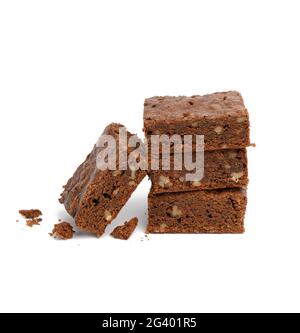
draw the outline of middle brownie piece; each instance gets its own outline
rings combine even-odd
[[[174,159],[176,156],[172,155],[170,158],[170,170],[162,170],[161,160],[159,160],[160,166],[160,170],[151,170],[149,165],[149,173],[152,184],[151,193],[155,194],[171,192],[178,192],[199,190],[208,189],[217,189],[241,187],[246,187],[248,183],[247,156],[246,149],[228,149],[230,150],[208,151],[204,152],[204,175],[201,180],[189,181],[186,180],[186,173],[194,173],[194,171],[188,171],[184,168],[181,170],[174,170]]]

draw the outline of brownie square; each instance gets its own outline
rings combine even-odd
[[[224,190],[207,190],[190,192],[172,193],[166,193],[154,196],[151,191],[148,197],[148,221],[147,232],[150,233],[244,233],[244,217],[246,209],[247,198],[245,189],[226,189]]]
[[[166,134],[170,136],[176,134],[181,136],[188,135],[204,135],[204,146],[205,150],[215,150],[240,148],[244,148],[250,145],[249,130],[249,119],[248,112],[244,104],[241,94],[235,91],[229,91],[200,96],[195,96],[187,97],[183,96],[175,97],[170,96],[160,97],[154,97],[146,99],[144,105],[144,131],[150,148],[150,136]],[[191,146],[195,151],[195,143]]]
[[[229,150],[211,151],[205,151],[204,156],[204,175],[201,180],[187,181],[186,178],[186,174],[194,173],[196,171],[189,171],[184,168],[181,170],[174,170],[174,158],[178,155],[172,155],[170,158],[170,170],[162,170],[162,160],[159,158],[160,170],[151,170],[149,165],[149,175],[152,182],[152,193],[155,194],[173,192],[178,192],[193,191],[207,189],[217,189],[241,187],[246,187],[248,183],[247,154],[245,149],[227,149]]]
[[[97,168],[97,157],[102,148],[98,148],[96,144],[93,149],[86,159],[78,168],[74,174],[69,180],[66,185],[59,201],[64,205],[68,213],[74,217],[76,225],[81,229],[95,234],[100,237],[104,232],[107,225],[111,223],[128,200],[138,185],[146,175],[146,171],[138,170],[132,170],[128,167],[127,170],[119,170],[119,162],[117,159],[117,170],[101,170]],[[103,135],[110,135],[116,139],[116,151],[119,152],[120,144],[118,139],[119,129],[125,126],[118,124],[111,124],[104,130]],[[133,151],[133,147],[127,147],[127,156]],[[129,138],[133,135],[126,130],[127,138]]]

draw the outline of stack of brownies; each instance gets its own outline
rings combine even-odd
[[[232,91],[201,96],[183,97],[155,97],[146,99],[144,107],[144,129],[149,148],[147,153],[151,154],[151,135],[166,135],[171,136],[175,134],[180,135],[183,139],[183,135],[204,135],[204,176],[200,180],[186,181],[187,170],[174,170],[174,154],[179,152],[172,151],[170,170],[152,170],[149,162],[149,173],[152,183],[152,187],[148,197],[148,209],[149,217],[147,229],[147,233],[244,233],[244,217],[246,209],[247,199],[246,189],[248,182],[247,159],[246,147],[250,145],[249,132],[249,117],[242,98],[238,92]],[[163,151],[159,150],[158,158],[161,163]],[[196,154],[196,145],[192,144],[193,154]]]

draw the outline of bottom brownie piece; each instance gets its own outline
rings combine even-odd
[[[148,233],[244,233],[244,218],[247,202],[246,190],[242,188],[240,189],[204,190],[191,192],[171,193],[167,193],[155,195],[151,192],[148,197],[148,210],[149,216],[147,230]]]

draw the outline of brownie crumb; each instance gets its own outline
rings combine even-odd
[[[42,213],[39,209],[32,209],[28,210],[19,210],[19,212],[24,218],[29,219],[34,219],[39,217],[43,214]]]
[[[19,222],[19,220],[16,220],[16,222]]]
[[[40,225],[40,223],[42,220],[42,218],[30,218],[32,219],[27,219],[26,221],[26,225],[30,227],[32,227],[34,225]]]
[[[54,237],[55,238],[63,240],[65,240],[73,238],[73,235],[75,232],[69,222],[62,222],[61,223],[55,224],[53,229],[51,234],[50,232],[49,235]]]
[[[139,218],[135,217],[133,218],[127,222],[126,222],[122,225],[115,228],[111,234],[112,237],[123,240],[128,240],[134,231],[138,223],[138,219]]]

